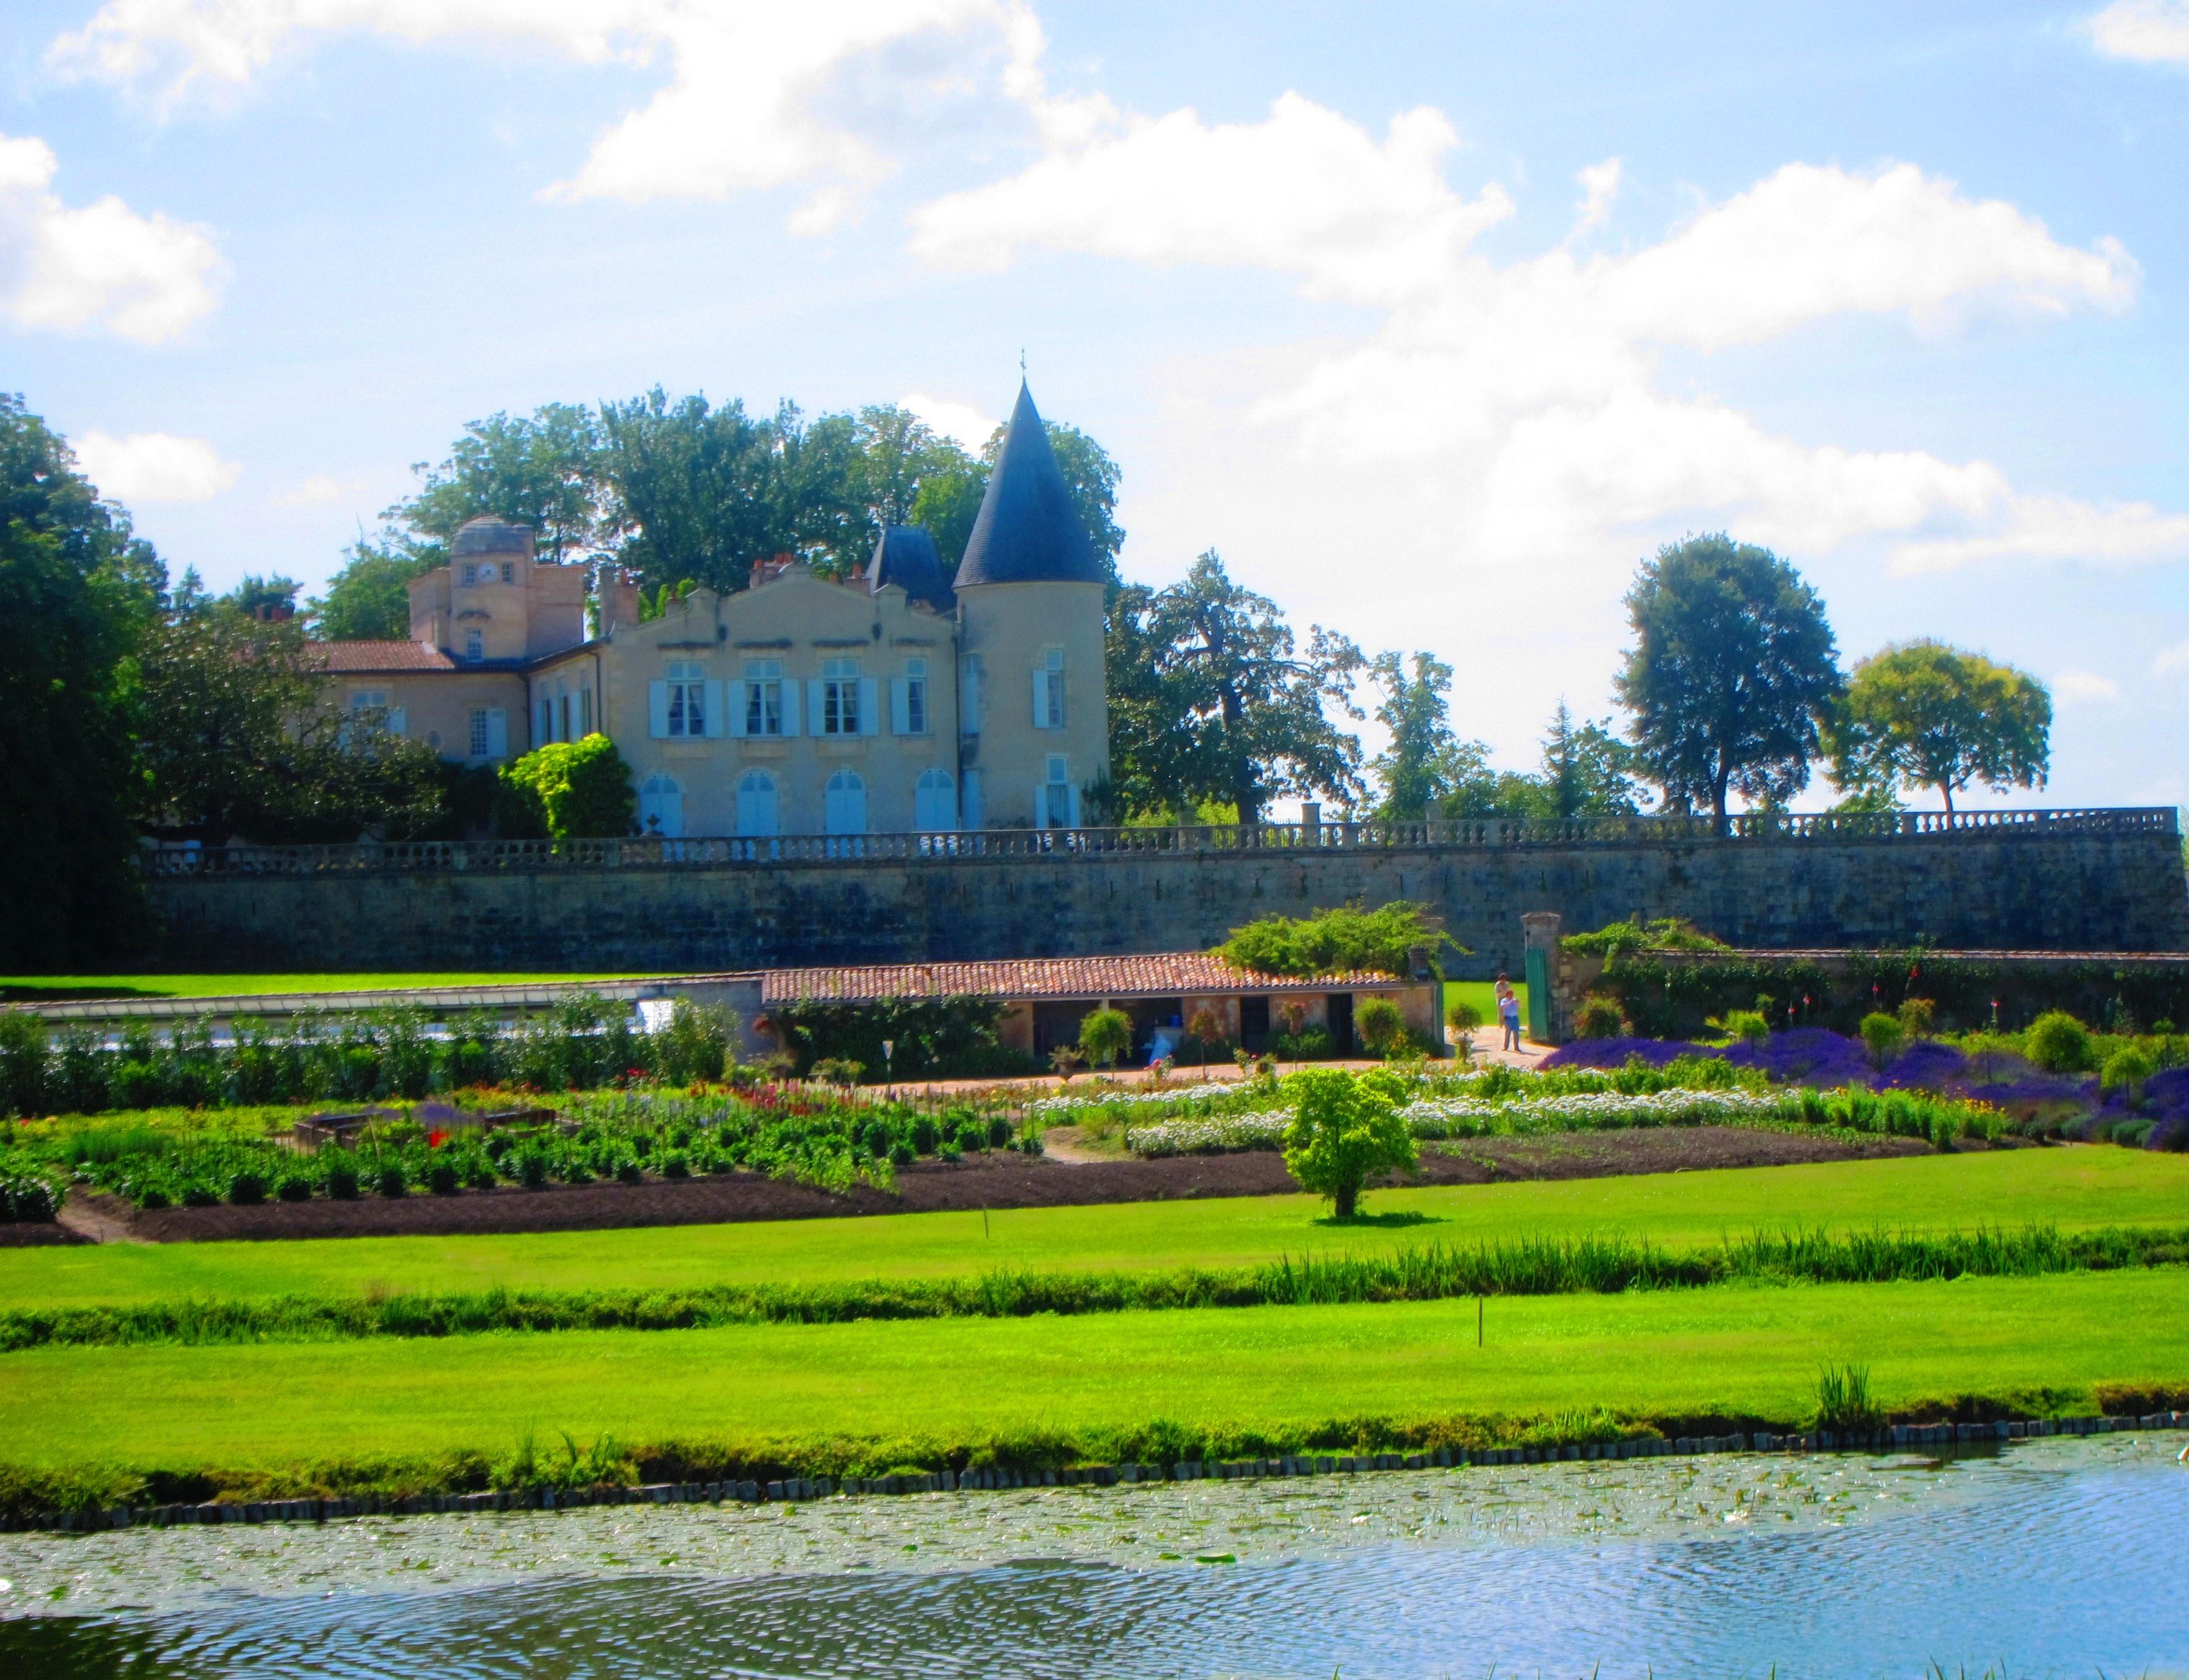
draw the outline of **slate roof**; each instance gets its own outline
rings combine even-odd
[[[1113,998],[1389,988],[1407,983],[1389,976],[1363,970],[1309,979],[1239,970],[1207,953],[778,970],[763,976],[763,1004],[810,1000],[859,1002],[888,998],[976,995],[1010,999]]]
[[[450,552],[452,557],[463,557],[484,554],[517,553],[529,556],[535,551],[535,536],[529,528],[484,515],[468,522],[459,529],[452,540]]]
[[[930,534],[920,526],[891,526],[885,528],[866,570],[871,593],[892,585],[902,588],[909,599],[925,602],[944,613],[954,605],[952,588],[943,572],[939,553]]]
[[[473,667],[461,665],[441,649],[409,640],[374,640],[367,641],[338,641],[324,643],[324,668],[331,674],[358,674],[416,671],[453,671]]]
[[[1043,581],[1105,583],[1106,576],[1088,533],[1073,506],[1042,421],[1023,381],[999,455],[954,581],[958,589],[994,584]]]

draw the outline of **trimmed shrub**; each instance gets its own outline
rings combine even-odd
[[[329,1198],[337,1200],[354,1200],[359,1193],[359,1174],[354,1160],[344,1156],[331,1162],[323,1173],[323,1179]]]
[[[1592,993],[1585,998],[1575,1016],[1575,1032],[1582,1038],[1607,1039],[1632,1036],[1632,1029],[1616,998]]]
[[[523,1187],[530,1191],[540,1191],[546,1188],[549,1179],[549,1162],[545,1152],[536,1148],[527,1148],[516,1157],[514,1177]]]
[[[2106,1092],[2124,1090],[2130,1104],[2141,1101],[2145,1083],[2157,1070],[2150,1055],[2134,1045],[2126,1045],[2114,1051],[2107,1060],[2101,1076],[2101,1089]]]
[[[574,742],[547,744],[506,765],[500,772],[506,791],[497,803],[497,812],[512,829],[529,828],[555,840],[621,837],[629,832],[636,802],[629,767],[608,737],[597,733]]]
[[[933,1156],[936,1152],[940,1140],[937,1128],[931,1116],[921,1115],[913,1121],[910,1140],[913,1151],[918,1156]]]
[[[644,1175],[642,1163],[636,1157],[625,1157],[618,1162],[614,1174],[617,1180],[624,1184],[634,1185],[642,1183]]]
[[[1900,1051],[1905,1041],[1905,1031],[1897,1016],[1875,1011],[1863,1017],[1858,1032],[1869,1052],[1873,1065],[1881,1071],[1889,1066]]]
[[[1078,1047],[1084,1057],[1094,1066],[1109,1069],[1130,1051],[1134,1034],[1130,1018],[1123,1012],[1110,1007],[1092,1011],[1081,1020]]]
[[[228,1199],[232,1205],[248,1206],[261,1204],[265,1199],[269,1187],[267,1179],[257,1172],[245,1169],[234,1174],[229,1185]]]
[[[1002,1148],[1012,1141],[1012,1129],[1010,1121],[1000,1113],[989,1118],[987,1129],[987,1142],[991,1148]]]
[[[376,1177],[375,1187],[378,1195],[387,1198],[402,1198],[408,1193],[408,1180],[404,1169],[399,1163],[389,1162],[382,1166]]]
[[[683,1153],[671,1150],[665,1152],[659,1162],[659,1170],[664,1179],[676,1180],[688,1179],[692,1174],[688,1159]]]
[[[278,1199],[285,1202],[298,1202],[311,1200],[312,1188],[309,1179],[298,1174],[292,1174],[281,1177],[274,1190]]]
[[[1936,1011],[1934,1002],[1927,998],[1911,997],[1902,1001],[1897,1012],[1897,1017],[1907,1038],[1911,1041],[1928,1038],[1933,1030]]]
[[[1364,1044],[1380,1056],[1389,1058],[1398,1046],[1410,1043],[1402,1012],[1396,1004],[1387,998],[1371,997],[1361,1001],[1355,1013],[1355,1031]]]
[[[430,1162],[426,1173],[426,1183],[430,1191],[434,1195],[445,1196],[456,1194],[459,1190],[459,1177],[456,1164],[446,1157],[438,1157]]]
[[[2056,1010],[2039,1015],[2023,1035],[2025,1054],[2031,1062],[2047,1072],[2059,1073],[2089,1071],[2095,1059],[2090,1033],[2081,1022],[2067,1012]]]
[[[1723,1019],[1722,1027],[1728,1037],[1739,1044],[1762,1044],[1768,1042],[1769,1027],[1763,1015],[1755,1011],[1733,1011]]]

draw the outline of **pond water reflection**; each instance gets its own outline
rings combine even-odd
[[[1015,1676],[1481,1676],[1486,1673],[1846,1676],[2000,1668],[2014,1676],[2189,1674],[2189,1469],[2175,1462],[2183,1436],[2140,1434],[2037,1442],[1966,1458],[1728,1457],[1179,1485],[838,1501],[799,1508],[647,1507],[0,1539],[0,1675],[351,1677],[1011,1675]]]

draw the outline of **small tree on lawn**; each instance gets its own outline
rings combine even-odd
[[[1109,1007],[1093,1011],[1081,1020],[1079,1049],[1087,1061],[1100,1067],[1109,1068],[1130,1050],[1133,1037],[1131,1019],[1122,1011]]]
[[[1208,1046],[1222,1043],[1222,1026],[1213,1010],[1205,1005],[1194,1012],[1188,1024],[1188,1031],[1196,1044],[1196,1062],[1205,1068]]]
[[[1337,1218],[1354,1217],[1361,1186],[1370,1176],[1417,1165],[1417,1153],[1412,1137],[1381,1082],[1389,1078],[1379,1072],[1360,1080],[1338,1069],[1313,1069],[1292,1074],[1283,1087],[1295,1106],[1295,1117],[1284,1136],[1286,1168],[1304,1188],[1319,1193],[1333,1203]]]

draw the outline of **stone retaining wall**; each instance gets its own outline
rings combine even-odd
[[[733,970],[827,964],[1123,953],[1206,948],[1256,916],[1404,899],[1427,902],[1472,955],[1447,964],[1461,977],[1519,970],[1523,912],[1557,911],[1569,930],[1596,927],[1636,914],[1688,918],[1732,944],[1763,948],[1909,945],[2108,951],[2189,950],[2189,900],[2174,812],[2011,812],[2014,820],[1903,827],[1751,824],[1724,838],[1687,820],[1607,825],[1418,824],[1384,832],[1330,824],[1158,832],[1145,844],[1128,831],[1010,836],[850,836],[834,857],[812,847],[770,857],[747,842],[585,842],[575,849],[438,846],[210,852],[159,865],[150,886],[167,931],[160,965],[176,970]]]

